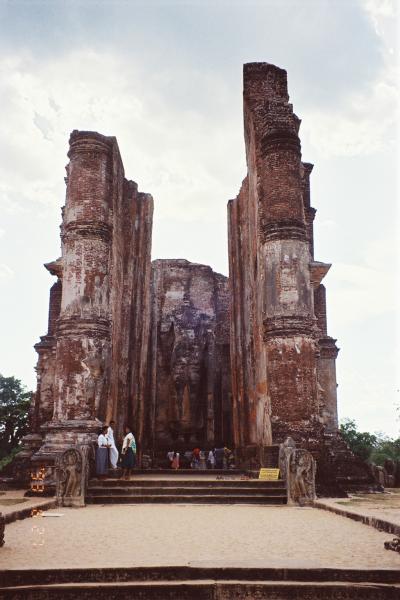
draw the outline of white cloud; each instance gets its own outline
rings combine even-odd
[[[398,124],[399,120],[398,103],[399,98],[397,58],[394,51],[398,36],[397,26],[398,0],[363,0],[360,5],[371,22],[380,41],[380,50],[382,66],[375,78],[362,92],[350,91],[345,102],[336,109],[330,105],[327,110],[322,104],[320,109],[306,110],[302,114],[304,125],[302,132],[313,148],[320,152],[323,157],[370,155],[390,147],[394,149],[398,140]],[[353,60],[350,54],[349,61]]]
[[[374,24],[376,33],[379,35],[381,31],[381,25],[385,18],[395,18],[397,13],[398,7],[398,0],[362,0],[362,4],[367,14],[373,23]]]
[[[382,150],[389,146],[395,147],[397,139],[398,107],[398,95],[397,72],[394,66],[388,64],[381,73],[379,79],[374,82],[365,94],[353,94],[349,97],[344,110],[326,112],[322,109],[303,114],[305,124],[303,130],[313,148],[317,149],[324,157],[337,156],[352,156],[373,154]]]
[[[208,220],[217,199],[225,204],[229,191],[238,189],[244,170],[243,157],[227,154],[226,149],[235,145],[241,137],[240,126],[233,132],[227,120],[221,119],[218,128],[206,121],[206,116],[190,108],[182,109],[171,101],[163,88],[165,81],[159,77],[155,87],[144,88],[140,83],[142,75],[132,62],[116,56],[81,49],[59,58],[38,63],[32,57],[4,58],[0,63],[1,86],[0,92],[5,101],[3,106],[4,128],[0,150],[5,159],[0,166],[0,173],[3,181],[2,204],[9,210],[16,206],[26,210],[45,210],[46,205],[60,204],[64,195],[63,182],[68,136],[73,129],[92,129],[108,135],[116,135],[120,145],[127,177],[137,180],[140,189],[153,193],[156,200],[158,217],[174,217],[183,221]],[[184,74],[188,85],[193,77],[199,86],[205,85],[212,89],[217,98],[226,93],[226,103],[229,107],[229,93],[209,75],[200,76],[196,71]]]
[[[7,265],[3,263],[0,263],[0,282],[8,279],[12,277],[13,277],[14,273],[12,269]]]
[[[329,279],[329,305],[336,320],[340,321],[341,326],[366,320],[391,311],[396,311],[398,307],[398,299],[396,293],[398,260],[396,248],[392,240],[374,240],[367,244],[364,254],[364,262],[359,264],[337,263],[333,265]]]

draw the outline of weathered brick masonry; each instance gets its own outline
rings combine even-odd
[[[49,332],[36,347],[39,354],[38,371],[38,388],[35,399],[35,429],[45,432],[44,444],[36,456],[36,460],[44,460],[71,444],[85,443],[94,439],[100,423],[113,417],[120,423],[133,418],[139,425],[137,433],[140,441],[147,370],[147,348],[150,320],[150,298],[151,244],[153,201],[151,195],[139,193],[135,183],[126,179],[116,140],[93,132],[74,131],[71,136],[66,182],[67,188],[61,229],[62,257],[47,267],[58,279],[50,294]]]
[[[139,193],[136,183],[126,180],[116,140],[93,132],[75,132],[71,134],[66,197],[61,229],[62,257],[45,266],[57,279],[50,292],[48,332],[35,347],[39,356],[37,369],[38,385],[31,411],[32,433],[26,441],[36,453],[33,460],[40,464],[52,463],[56,455],[70,445],[87,443],[94,440],[100,424],[114,418],[117,424],[117,436],[121,436],[124,423],[133,423],[140,454],[144,451],[153,455],[173,447],[183,449],[194,445],[211,446],[218,440],[231,441],[231,417],[229,335],[229,287],[227,278],[213,272],[210,267],[190,263],[184,260],[157,260],[151,266],[151,244],[153,201],[150,195]]]
[[[289,102],[286,71],[264,62],[244,65],[244,126],[248,172],[237,198],[228,203],[230,281],[207,266],[181,260],[157,260],[151,263],[153,197],[139,192],[136,183],[126,180],[116,140],[93,132],[73,131],[70,140],[66,198],[61,227],[62,257],[45,266],[57,279],[50,292],[48,332],[35,347],[38,353],[38,385],[31,409],[32,434],[26,440],[38,462],[48,464],[67,446],[94,441],[100,423],[115,418],[119,437],[125,422],[133,423],[140,453],[164,456],[167,449],[189,449],[196,445],[207,448],[220,443],[235,445],[238,460],[244,465],[264,465],[270,448],[291,435],[301,447],[311,450],[319,462],[318,474],[329,486],[333,478],[344,482],[369,480],[365,465],[353,457],[337,432],[336,361],[338,348],[327,332],[325,287],[321,283],[331,265],[314,260],[313,223],[316,211],[310,204],[310,176],[313,166],[302,161],[299,134],[300,122]]]
[[[338,434],[335,361],[338,351],[334,339],[327,335],[325,287],[320,283],[331,266],[314,260],[313,223],[316,211],[310,204],[310,176],[313,166],[301,161],[301,148],[298,134],[300,122],[289,102],[286,71],[266,63],[244,64],[244,127],[248,172],[238,196],[228,204],[230,280],[232,293],[231,328],[231,349],[233,412],[233,432],[236,448],[245,463],[255,459],[263,462],[262,447],[283,442],[288,435],[294,438],[299,446],[311,450],[320,463],[319,476],[327,481],[326,470],[331,470],[331,479],[340,474],[339,462],[349,465],[345,476],[367,480],[369,476],[364,466],[352,456]]]
[[[150,381],[148,400],[150,405],[149,416],[149,434],[147,439],[155,451],[171,449],[187,450],[197,445],[203,448],[211,447],[216,443],[231,443],[231,412],[229,342],[229,292],[228,279],[224,276],[213,272],[210,267],[181,260],[155,260],[152,269],[152,301]]]

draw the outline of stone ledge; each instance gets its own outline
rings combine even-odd
[[[137,567],[131,567],[43,569],[22,569],[0,570],[0,587],[7,587],[17,586],[22,580],[26,586],[39,585],[72,584],[126,583],[153,582],[205,582],[209,581],[218,582],[238,581],[243,582],[263,582],[330,583],[395,584],[400,585],[400,570],[394,569],[351,569],[329,568],[300,568],[274,567],[229,566],[213,567],[200,562],[181,566]]]
[[[13,598],[34,598],[48,600],[55,598],[74,598],[97,599],[100,591],[107,594],[109,598],[123,599],[140,598],[148,600],[174,600],[178,598],[182,600],[224,600],[256,598],[260,600],[288,600],[294,597],[299,600],[319,600],[323,597],[340,600],[382,600],[398,598],[399,586],[391,584],[341,583],[333,582],[276,582],[264,581],[260,582],[240,581],[234,579],[230,581],[191,581],[106,583],[96,584],[76,584],[25,586],[11,587],[0,589],[0,594],[4,592],[13,594]]]
[[[32,510],[49,510],[57,507],[56,499],[52,498],[45,501],[39,502],[29,503],[29,505],[22,508],[17,508],[5,513],[3,508],[3,516],[4,516],[6,525],[16,521],[32,517]]]
[[[312,505],[316,508],[322,509],[367,525],[371,526],[381,531],[397,535],[400,535],[400,525],[397,524],[384,519],[378,518],[374,516],[364,514],[329,504],[320,500],[316,500]]]

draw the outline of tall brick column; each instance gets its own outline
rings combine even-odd
[[[67,189],[62,228],[62,288],[61,309],[56,332],[56,362],[53,418],[47,425],[45,443],[38,455],[53,454],[72,444],[89,442],[94,439],[100,424],[97,418],[99,407],[107,401],[109,376],[111,333],[109,299],[110,249],[112,234],[112,202],[114,187],[112,168],[113,160],[113,139],[91,132],[74,132],[70,136],[69,164],[67,168]]]
[[[336,359],[339,351],[336,345],[336,340],[327,334],[326,299],[326,291],[324,285],[320,284],[314,291],[315,305],[315,312],[321,337],[319,339],[319,351],[317,375],[318,379],[319,395],[320,413],[327,431],[334,431],[338,429],[337,396]]]
[[[286,72],[272,65],[258,63],[245,65],[244,76],[245,111],[253,129],[254,141],[257,152],[254,168],[251,173],[258,188],[260,252],[263,265],[263,279],[262,283],[264,340],[266,349],[268,395],[271,401],[274,441],[279,441],[281,430],[290,431],[293,436],[301,438],[310,425],[310,420],[318,412],[315,376],[316,370],[316,354],[315,323],[310,268],[311,257],[307,223],[304,210],[301,153],[298,131],[300,122],[288,101]]]
[[[254,145],[257,150],[254,167],[250,172],[259,190],[259,235],[263,268],[263,321],[266,356],[268,393],[271,401],[273,441],[278,441],[289,432],[300,440],[310,428],[312,417],[317,415],[315,322],[310,271],[311,257],[307,223],[304,209],[301,153],[298,132],[300,123],[288,101],[286,72],[272,65],[252,63],[244,67],[244,87],[245,107],[254,139]]]
[[[318,412],[317,379],[318,335],[313,303],[313,286],[311,281],[313,245],[312,225],[315,212],[310,206],[309,181],[312,165],[302,163],[298,132],[300,123],[289,102],[286,71],[268,63],[249,63],[244,66],[244,124],[248,173],[237,198],[228,204],[229,223],[230,279],[232,298],[231,344],[234,438],[245,464],[264,460],[262,448],[291,435],[301,442],[309,438],[320,419]]]

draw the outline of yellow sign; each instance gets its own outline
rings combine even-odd
[[[259,479],[262,480],[278,480],[279,478],[279,469],[277,468],[261,468],[259,472]]]

